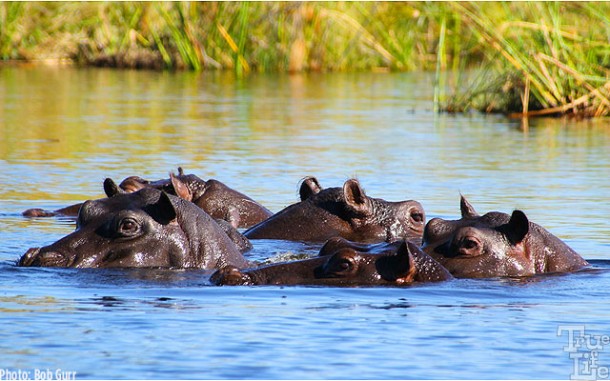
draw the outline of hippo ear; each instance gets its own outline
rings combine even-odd
[[[170,172],[170,178],[175,192],[177,196],[188,201],[192,201],[193,197],[192,193],[186,184],[177,178],[174,174]]]
[[[514,210],[509,221],[506,225],[502,226],[501,230],[507,237],[512,244],[515,245],[519,243],[524,239],[527,234],[529,230],[529,221],[526,215],[522,211],[518,210]]]
[[[315,194],[319,193],[322,189],[317,179],[312,176],[308,176],[303,179],[300,186],[299,193],[301,201],[303,201]]]
[[[411,244],[405,239],[400,245],[396,253],[396,254],[380,258],[377,265],[378,267],[378,271],[385,279],[393,281],[400,284],[405,283],[409,283],[413,281],[417,272],[417,270],[414,263]],[[383,263],[383,267],[386,267],[382,274],[381,264]],[[380,261],[383,258],[385,258],[385,263]]]
[[[395,267],[397,270],[397,278],[406,276],[412,272],[413,268],[413,262],[412,257],[411,248],[407,240],[404,240],[397,250],[396,258],[397,260],[397,266]]]
[[[359,183],[356,179],[349,179],[344,183],[343,190],[345,201],[350,208],[356,212],[360,214],[368,214],[370,211],[370,203],[364,191],[361,187]]]
[[[182,167],[179,166],[178,169],[178,175],[180,176],[184,176],[184,172]]]
[[[463,195],[461,195],[460,202],[460,207],[462,218],[471,218],[479,216],[479,215],[474,208],[466,199]]]
[[[176,210],[169,197],[166,193],[162,191],[160,195],[159,200],[149,208],[147,208],[147,212],[150,214],[153,219],[163,225],[167,225],[177,217]]]
[[[106,196],[110,198],[118,194],[122,194],[126,193],[123,189],[119,188],[113,180],[109,178],[105,178],[103,185]]]

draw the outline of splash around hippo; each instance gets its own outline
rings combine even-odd
[[[301,201],[287,207],[266,220],[248,229],[244,235],[250,239],[280,239],[296,241],[323,242],[337,235],[352,241],[372,243],[379,242],[389,242],[405,238],[416,241],[421,240],[425,221],[425,215],[422,205],[416,201],[389,202],[385,200],[367,196],[357,179],[348,179],[342,187],[322,189],[314,177],[307,177],[302,183],[300,193]]]
[[[82,268],[127,267],[186,268],[213,269],[229,265],[244,267],[248,264],[237,246],[210,216],[191,203],[153,188],[145,188],[133,193],[121,193],[112,180],[108,179],[104,183],[108,198],[86,201],[79,210],[76,231],[48,246],[28,250],[18,262],[19,266],[69,267]]]
[[[448,269],[457,278],[509,277],[529,276],[543,273],[575,271],[589,265],[582,257],[561,240],[542,227],[528,220],[527,216],[521,210],[515,210],[511,215],[499,212],[490,212],[480,216],[468,201],[462,195],[460,206],[462,218],[454,221],[437,218],[430,220],[426,226],[423,238],[423,250]]]

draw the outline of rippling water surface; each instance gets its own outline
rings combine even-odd
[[[295,76],[253,75],[241,81],[226,73],[166,73],[35,67],[0,67],[0,335],[1,373],[23,371],[31,378],[45,370],[76,372],[76,378],[353,379],[504,378],[606,378],[610,360],[610,344],[569,346],[586,334],[599,339],[610,336],[610,180],[610,122],[533,119],[525,132],[519,121],[485,115],[435,115],[432,111],[432,80],[427,74],[318,74]],[[342,288],[314,287],[211,287],[203,271],[92,270],[16,268],[15,261],[30,247],[46,245],[74,230],[73,221],[53,218],[27,219],[20,212],[33,206],[51,209],[102,196],[102,180],[109,176],[118,181],[132,174],[159,180],[180,166],[204,179],[216,178],[247,194],[275,212],[297,200],[297,184],[303,176],[315,175],[325,187],[339,186],[349,177],[358,177],[369,195],[390,200],[416,199],[424,205],[428,217],[458,218],[460,192],[480,211],[522,209],[534,221],[548,228],[593,263],[591,269],[574,274],[517,279],[458,280],[437,284],[396,288],[380,287]],[[259,260],[273,260],[287,254],[316,253],[317,245],[259,240],[250,256]]]

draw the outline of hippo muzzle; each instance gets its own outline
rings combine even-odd
[[[67,257],[59,252],[51,251],[41,251],[41,248],[30,248],[20,259],[18,263],[19,266],[32,267],[66,267],[69,265],[69,261]]]

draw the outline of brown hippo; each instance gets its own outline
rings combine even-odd
[[[577,270],[588,264],[583,258],[558,238],[542,227],[530,221],[522,211],[516,210],[510,215],[499,212],[490,212],[480,216],[462,195],[461,200],[461,219],[452,221],[435,218],[429,221],[425,229],[423,240],[423,250],[448,269],[457,278],[503,277],[518,277],[550,272],[568,272]]]
[[[382,199],[368,197],[356,179],[349,179],[341,187],[320,190],[319,184],[316,191],[307,192],[302,189],[310,184],[306,180],[301,187],[301,195],[302,201],[287,207],[266,220],[245,231],[244,235],[250,239],[280,239],[298,241],[323,242],[337,235],[352,241],[373,243],[385,241],[389,242],[405,238],[417,241],[421,240],[425,221],[425,213],[420,203],[416,201],[389,202]]]
[[[237,246],[210,216],[192,203],[153,188],[144,188],[133,193],[121,193],[112,180],[107,179],[104,186],[109,198],[86,201],[80,209],[76,230],[51,245],[40,248],[31,249],[23,255],[17,264],[22,266],[73,267],[79,268],[128,267],[182,268],[214,269],[230,265],[238,267],[246,267],[247,263]]]
[[[119,186],[127,191],[139,190],[143,187],[152,187],[163,190],[170,194],[177,195],[196,204],[214,218],[222,219],[231,223],[234,227],[247,228],[267,219],[274,214],[271,211],[249,197],[231,188],[219,181],[212,179],[205,181],[193,174],[185,175],[183,169],[179,166],[177,175],[170,174],[170,178],[151,182],[136,176],[129,177],[122,181]],[[178,185],[175,181],[180,180]]]
[[[82,206],[82,202],[77,204],[71,205],[66,207],[51,211],[39,208],[34,208],[25,210],[22,215],[26,217],[50,217],[57,216],[76,217],[81,206]]]
[[[212,179],[205,181],[193,174],[185,175],[181,167],[177,176],[170,174],[170,178],[156,181],[149,181],[137,176],[132,176],[125,179],[119,184],[120,188],[127,192],[134,192],[145,187],[151,187],[162,190],[170,194],[179,196],[194,203],[216,219],[222,219],[231,223],[234,227],[245,228],[252,226],[270,217],[273,213],[249,197],[231,188],[219,181]],[[27,217],[77,216],[81,203],[52,211],[37,208],[25,210],[22,214]],[[174,185],[177,179],[184,185],[177,189]]]
[[[422,251],[414,244],[405,240],[373,245],[363,245],[337,237],[329,240],[321,249],[318,257],[307,259],[270,265],[246,270],[241,270],[233,266],[227,266],[217,271],[211,276],[210,281],[216,285],[294,285],[298,284],[307,285],[403,285],[415,282],[426,282],[447,280],[452,278],[451,274],[438,263]]]

